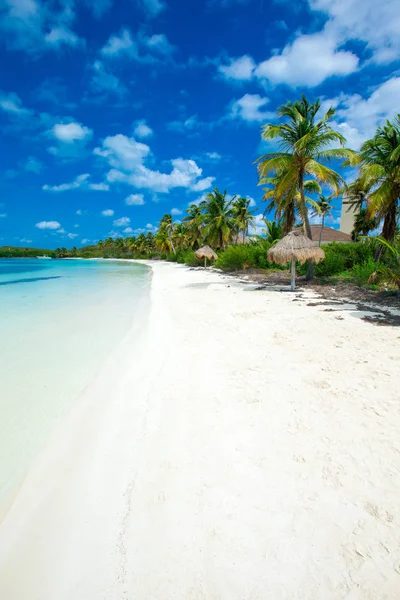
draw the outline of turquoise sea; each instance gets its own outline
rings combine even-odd
[[[76,260],[0,259],[0,330],[1,336],[0,359],[0,518],[12,500],[37,454],[49,438],[54,428],[73,407],[86,387],[95,377],[110,354],[133,324],[146,304],[146,297],[149,293],[150,271],[145,266],[128,262]]]

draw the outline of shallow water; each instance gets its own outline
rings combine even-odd
[[[92,381],[111,352],[123,338],[142,310],[149,288],[149,270],[142,265],[112,261],[9,259],[0,259],[0,517],[6,508],[28,471],[33,459],[50,436],[53,429],[72,408],[87,385]]]

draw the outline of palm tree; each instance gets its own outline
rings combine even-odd
[[[226,199],[226,190],[222,194],[216,187],[214,191],[207,194],[206,200],[202,207],[205,211],[204,216],[204,238],[215,248],[224,249],[231,239],[236,227],[236,222],[232,210],[232,202]]]
[[[168,232],[166,228],[160,227],[157,232],[155,236],[155,243],[158,250],[163,254],[168,254],[171,250],[175,251]]]
[[[242,242],[245,243],[245,240],[248,236],[250,226],[254,226],[255,221],[254,212],[250,210],[250,200],[243,197],[237,198],[234,197],[232,201],[232,215],[236,222],[238,234],[242,233]],[[239,242],[239,234],[237,240]]]
[[[283,225],[282,220],[276,222],[274,221],[269,221],[264,218],[264,221],[266,225],[266,229],[263,230],[263,232],[266,236],[268,242],[273,243],[278,240],[282,238],[284,234],[283,231]]]
[[[272,177],[261,180],[259,184],[271,186],[263,189],[265,193],[263,196],[263,201],[270,201],[264,213],[271,211],[275,211],[275,220],[282,221],[283,235],[287,235],[294,228],[297,217],[301,212],[300,204],[301,200],[296,181],[290,189],[287,189],[282,192],[280,185],[281,178],[285,177],[285,172],[276,174]],[[315,193],[319,195],[322,191],[318,182],[314,180],[306,180],[304,183],[304,189],[307,194]],[[315,206],[315,202],[306,194],[305,199],[307,205]]]
[[[187,211],[187,216],[183,217],[183,222],[186,223],[187,229],[188,242],[194,250],[200,248],[202,237],[203,221],[202,206],[191,204]]]
[[[169,237],[170,243],[171,248],[175,255],[176,252],[172,239],[174,227],[173,219],[171,214],[165,214],[162,218],[160,222],[160,229],[164,229],[167,233]]]
[[[318,201],[315,202],[313,214],[315,216],[319,215],[322,219],[321,222],[321,226],[319,240],[319,247],[321,245],[323,230],[325,224],[325,220],[326,216],[331,215],[333,207],[331,203],[330,198],[326,198],[324,195],[320,195]]]
[[[400,196],[400,113],[391,121],[386,121],[385,125],[378,128],[374,137],[363,144],[360,153],[360,169],[359,186],[371,191],[368,197],[367,213],[368,217],[376,216],[378,222],[383,219],[382,237],[392,243],[396,235],[398,212],[398,204]]]
[[[137,237],[136,242],[136,248],[137,252],[141,254],[145,253],[146,241],[146,237],[144,233],[140,233]]]
[[[172,237],[175,247],[179,250],[186,249],[188,244],[188,236],[187,227],[181,223],[177,223],[174,228]]]
[[[355,242],[358,239],[360,234],[366,236],[372,231],[377,228],[378,222],[376,218],[368,216],[368,212],[366,208],[361,208],[355,216],[354,223],[354,228],[352,232],[352,237]]]
[[[154,235],[152,232],[147,232],[146,237],[145,235],[144,248],[147,255],[148,255],[152,254],[155,248],[155,244]]]
[[[280,151],[268,153],[257,159],[259,175],[261,180],[271,175],[281,175],[276,191],[278,198],[289,192],[291,196],[298,190],[300,194],[300,201],[299,206],[304,229],[307,235],[311,239],[311,231],[306,202],[304,182],[307,175],[332,188],[334,193],[338,194],[340,185],[344,183],[340,175],[323,163],[328,163],[332,160],[347,159],[351,162],[355,161],[353,152],[343,147],[346,140],[341,134],[333,129],[329,123],[336,111],[331,107],[320,119],[317,114],[322,104],[318,100],[311,104],[303,94],[301,99],[295,102],[288,102],[278,109],[278,116],[286,120],[279,124],[270,123],[263,126],[262,131],[263,140],[272,140],[279,139]],[[309,263],[308,278],[313,276],[312,263]],[[331,148],[334,143],[340,144],[341,148]]]

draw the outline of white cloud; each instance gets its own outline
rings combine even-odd
[[[71,30],[64,26],[56,26],[51,29],[50,32],[45,35],[44,39],[46,43],[51,45],[57,48],[63,44],[71,46],[77,46],[83,43],[81,39],[74,33]]]
[[[22,243],[24,243],[31,244],[32,242],[32,240],[31,239],[23,238],[25,237],[19,239],[21,240],[18,240]]]
[[[93,134],[91,129],[77,122],[71,122],[69,123],[56,123],[48,133],[48,136],[56,140],[56,145],[51,146],[47,149],[49,153],[61,159],[68,160],[75,160],[83,156],[86,152],[86,146],[91,139]]]
[[[92,75],[90,82],[90,88],[95,92],[100,92],[113,93],[120,97],[124,96],[127,92],[126,86],[122,83],[118,77],[105,68],[104,64],[99,60],[97,60],[91,65]]]
[[[89,183],[90,174],[83,174],[78,176],[71,182],[52,186],[47,184],[43,185],[42,188],[44,191],[55,192],[63,192],[68,191],[79,188],[82,189],[98,191],[109,191],[109,185],[105,183]],[[82,214],[82,212],[77,212],[77,214]]]
[[[66,124],[59,123],[55,124],[51,131],[52,134],[55,138],[64,143],[73,143],[77,141],[82,141],[92,137],[93,131],[85,126],[79,123],[75,122],[70,123]]]
[[[81,241],[81,243],[82,245],[87,244],[90,240],[86,238],[83,238]]]
[[[98,183],[89,183],[88,187],[90,190],[97,191],[109,191],[110,187],[109,184],[102,182]]]
[[[383,124],[385,120],[393,118],[399,111],[398,99],[400,96],[400,77],[392,77],[374,89],[368,97],[364,98],[360,94],[346,95],[342,95],[330,101],[326,101],[326,105],[332,104],[336,106],[337,112],[335,116],[336,121],[333,125],[346,137],[348,146],[354,149],[358,149],[365,140],[373,136],[377,126]]]
[[[29,116],[33,114],[33,111],[23,107],[22,102],[19,96],[15,93],[10,93],[0,92],[0,109],[10,114],[15,115],[19,117],[24,116]]]
[[[79,234],[72,233],[68,233],[67,236],[69,239],[73,239],[79,236]]]
[[[201,179],[202,170],[195,161],[178,158],[171,160],[172,170],[168,173],[163,173],[149,168],[143,163],[150,154],[150,147],[143,143],[119,134],[105,138],[101,147],[95,149],[94,153],[104,158],[112,168],[107,175],[107,182],[112,183],[125,183],[140,189],[150,189],[154,191],[168,193],[172,188],[182,187],[196,191],[204,190],[211,186],[214,178],[210,177]]]
[[[177,208],[172,208],[171,211],[171,215],[176,216],[180,215],[184,212],[183,211]]]
[[[42,221],[37,223],[36,223],[35,227],[42,230],[48,229],[53,230],[57,230],[61,228],[61,224],[57,221]]]
[[[71,182],[53,186],[46,184],[42,186],[42,190],[53,192],[62,192],[67,191],[81,187],[87,180],[91,176],[88,174],[82,174],[77,177]]]
[[[172,170],[170,173],[162,173],[158,171],[151,170],[142,165],[129,179],[136,187],[141,188],[151,189],[155,191],[167,193],[173,188],[182,187],[190,189],[194,191],[201,191],[210,187],[215,179],[211,177],[200,179],[203,170],[192,160],[187,160],[179,158],[171,160]]]
[[[102,49],[101,52],[102,55],[108,57],[117,57],[123,55],[127,55],[133,57],[138,57],[138,50],[137,46],[136,41],[134,41],[130,32],[127,28],[121,29],[120,35],[112,35]]]
[[[21,50],[31,53],[39,53],[49,49],[59,49],[63,45],[74,47],[84,42],[70,29],[75,16],[72,4],[68,2],[60,3],[42,3],[37,0],[2,0],[2,14],[0,18],[0,27],[3,33],[3,37],[9,49],[16,50]]]
[[[229,59],[228,65],[221,64],[219,67],[219,71],[226,79],[230,79],[238,81],[245,81],[251,79],[256,65],[252,57],[244,55],[236,59]]]
[[[357,56],[349,51],[337,50],[335,38],[322,32],[309,35],[300,35],[293,43],[288,45],[278,54],[259,64],[254,72],[257,78],[269,80],[273,84],[284,83],[294,87],[300,86],[313,87],[318,85],[331,76],[343,76],[351,74],[357,70],[359,60]]]
[[[135,136],[141,139],[145,139],[150,137],[153,135],[153,131],[147,124],[145,120],[140,120],[136,122],[136,123],[133,131]]]
[[[125,199],[125,203],[128,205],[144,205],[145,203],[143,194],[131,194]]]
[[[123,233],[128,234],[133,233],[133,229],[130,227],[128,227],[124,229],[123,232]]]
[[[372,54],[372,60],[377,63],[387,63],[399,59],[400,49],[400,38],[398,34],[400,27],[400,14],[398,0],[386,0],[380,2],[376,0],[308,0],[311,9],[325,13],[328,18],[325,28],[326,33],[336,38],[338,46],[350,40],[363,40]]]
[[[115,212],[114,210],[110,209],[106,209],[101,212],[101,215],[106,217],[110,217],[114,216]]]
[[[219,162],[222,158],[222,157],[219,153],[215,152],[206,152],[206,156],[210,161],[215,162]]]
[[[78,209],[76,212],[76,213],[78,216],[82,216],[83,212],[81,209]]]
[[[150,154],[150,147],[141,142],[137,142],[134,138],[129,138],[121,133],[116,135],[106,137],[103,141],[102,147],[94,149],[94,154],[105,158],[112,167],[123,170],[131,171],[137,166],[142,164],[143,159]]]
[[[7,217],[7,213],[0,213],[0,218],[6,218]]]
[[[162,55],[170,55],[175,52],[175,48],[168,40],[165,34],[155,34],[151,36],[146,38],[142,38],[144,44],[149,50],[153,51]]]
[[[250,122],[259,122],[275,116],[271,113],[264,110],[266,105],[269,103],[269,99],[265,97],[262,97],[258,94],[246,94],[241,98],[233,102],[230,107],[229,118],[234,119],[241,119]]]
[[[121,218],[114,220],[113,223],[114,226],[119,227],[127,226],[129,225],[131,220],[130,219],[129,217],[121,217]]]

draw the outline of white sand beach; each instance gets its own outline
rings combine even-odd
[[[154,263],[150,312],[144,313],[141,329],[132,329],[34,465],[0,527],[0,599],[7,600],[395,600],[400,598],[400,328],[365,323],[352,305],[340,307],[307,306],[308,293],[301,298],[295,294],[258,290],[217,273],[170,264]]]

